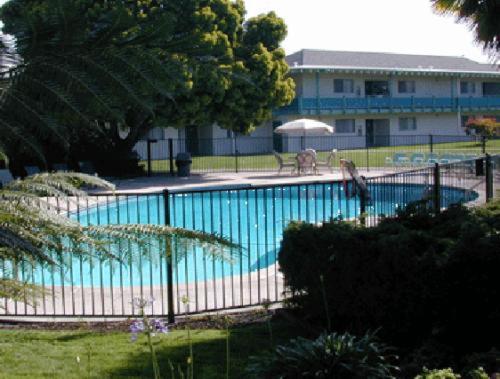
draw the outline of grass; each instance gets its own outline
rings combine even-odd
[[[136,343],[130,342],[130,334],[123,332],[109,332],[99,333],[87,331],[45,331],[23,330],[0,330],[0,378],[151,378],[153,373],[145,336],[141,336]],[[194,377],[207,379],[223,377],[226,369],[225,330],[191,330],[191,336],[193,341],[194,359]],[[262,323],[241,327],[230,329],[230,378],[245,378],[244,372],[249,356],[265,353],[269,346],[269,335],[266,323]],[[176,330],[167,334],[154,337],[158,354],[162,377],[169,378],[168,359],[172,361],[175,367],[180,366],[185,369],[189,350],[186,331]],[[273,323],[273,340],[278,343],[284,342],[293,336],[294,329],[282,321]]]
[[[237,162],[234,156],[194,156],[191,170],[195,172],[227,171],[236,172],[236,165],[240,171],[249,171],[276,170],[278,167],[275,157],[271,154],[265,155],[247,155],[238,157]],[[339,150],[334,166],[338,167],[339,163],[339,158],[343,158],[351,160],[359,167],[372,167],[374,168],[386,166],[385,158],[390,157],[397,152],[406,152],[410,154],[418,152],[429,153],[430,149],[428,144],[419,145],[378,147],[367,149]],[[444,154],[482,154],[481,144],[473,142],[455,142],[451,143],[435,144],[433,150],[435,153]],[[169,160],[156,160],[152,162],[152,172],[166,172],[169,168]],[[500,139],[488,140],[486,146],[486,152],[493,154],[500,153]],[[325,161],[329,152],[318,152],[318,160]],[[284,153],[282,155],[285,160],[295,157],[296,153]],[[142,164],[146,166],[145,160]]]

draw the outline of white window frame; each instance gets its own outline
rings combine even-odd
[[[354,134],[356,133],[356,129],[355,120],[353,119],[339,119],[335,121],[335,133],[342,134]],[[339,122],[343,123],[345,122],[346,124],[340,126],[345,127],[350,127],[348,128],[352,130],[348,130],[350,131],[340,130],[339,127]],[[348,121],[352,122],[352,124],[347,124],[347,120]]]
[[[417,121],[416,117],[400,117],[398,120],[398,130],[403,132],[412,131],[416,131],[417,129]]]
[[[476,83],[472,81],[460,81],[460,93],[461,95],[465,95],[469,94],[469,95],[477,93],[476,92]],[[465,87],[461,86],[464,85],[465,85]]]
[[[333,80],[333,92],[336,93],[354,93],[354,80],[352,79],[336,78],[334,79]],[[336,81],[341,81],[342,83],[342,90],[340,91],[336,91],[335,86]],[[349,87],[350,85],[349,91],[346,91],[346,87]],[[346,83],[349,83],[347,86]]]
[[[414,94],[416,91],[416,84],[415,80],[399,80],[398,83],[398,93]]]

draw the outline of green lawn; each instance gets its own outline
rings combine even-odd
[[[21,330],[0,330],[0,378],[151,378],[152,372],[148,349],[143,335],[134,343],[130,342],[130,334],[123,332],[108,332],[100,333],[85,331],[43,331]],[[224,378],[226,367],[225,330],[195,330],[191,332],[193,341],[195,378]],[[230,378],[245,378],[244,372],[249,356],[265,353],[270,346],[270,340],[265,323],[230,329]],[[170,378],[170,371],[167,367],[169,358],[176,367],[180,365],[185,366],[188,350],[187,331],[176,330],[155,338],[163,378]],[[275,342],[285,342],[296,329],[282,322],[273,322],[273,337]]]
[[[278,166],[275,157],[271,154],[266,155],[248,155],[238,157],[237,162],[234,156],[199,156],[193,157],[192,172],[199,172],[236,171],[236,165],[240,171],[276,170]],[[346,150],[342,150],[338,152],[337,157],[351,160],[359,167],[386,167],[386,157],[392,157],[395,152],[406,152],[409,154],[417,152],[430,153],[429,144],[422,145],[378,147],[368,149]],[[440,154],[482,154],[481,144],[472,142],[456,142],[452,143],[435,144],[433,151]],[[152,168],[153,172],[164,172],[169,170],[169,160],[157,160],[152,162]],[[493,154],[500,154],[500,139],[487,141],[486,148],[486,152]],[[318,152],[318,159],[325,161],[329,152]],[[295,157],[296,153],[284,153],[282,155],[285,160]],[[333,165],[338,167],[339,159],[336,159]],[[145,166],[147,162],[141,162]]]

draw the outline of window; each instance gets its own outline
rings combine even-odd
[[[463,94],[474,94],[475,92],[475,83],[473,82],[460,81],[460,93]]]
[[[335,132],[340,134],[341,133],[355,133],[355,123],[354,119],[343,119],[341,120],[336,120],[335,125]]]
[[[399,118],[399,131],[410,131],[415,130],[417,129],[416,118],[414,117],[411,117],[407,118]]]
[[[352,79],[334,79],[334,93],[353,93],[353,88],[354,88]]]
[[[483,85],[483,96],[499,96],[500,94],[500,82],[484,82]]]
[[[366,96],[388,96],[390,95],[389,86],[389,82],[387,81],[365,81],[365,92]]]
[[[401,93],[415,93],[415,81],[398,81],[398,92]]]

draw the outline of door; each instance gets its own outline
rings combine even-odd
[[[390,124],[389,119],[366,119],[366,147],[385,146],[389,146],[390,142]]]
[[[188,152],[192,155],[198,155],[199,153],[199,146],[198,129],[196,126],[192,125],[186,127],[186,144],[187,152]]]
[[[365,132],[366,138],[366,147],[370,147],[374,146],[374,120],[370,119],[367,119],[366,122],[366,134]]]
[[[272,122],[273,136],[273,149],[277,152],[282,153],[283,151],[283,136],[279,134],[274,133],[274,130],[278,127],[282,125],[282,121],[274,121]]]

